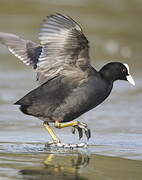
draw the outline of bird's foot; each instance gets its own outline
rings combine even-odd
[[[91,136],[91,132],[89,128],[88,129],[87,124],[80,122],[78,122],[78,124],[74,126],[73,125],[72,132],[74,135],[76,130],[77,130],[79,134],[79,138],[80,140],[83,136],[83,130],[85,134],[88,140],[89,140],[89,139]]]
[[[81,148],[87,148],[88,144],[87,143],[73,144],[67,144],[59,142],[56,143],[52,141],[53,142],[49,142],[46,144],[46,148],[47,147],[53,148],[51,147],[56,148],[63,148],[68,149]]]

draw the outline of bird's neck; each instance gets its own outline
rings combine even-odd
[[[116,79],[117,81],[117,77],[113,75],[115,74],[111,73],[113,72],[109,70],[111,69],[109,69],[105,66],[106,67],[102,67],[99,72],[100,76],[104,79],[111,83],[113,83]]]

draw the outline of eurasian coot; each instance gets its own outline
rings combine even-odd
[[[73,127],[73,134],[77,128],[81,139],[84,131],[88,139],[90,138],[91,134],[86,124],[78,121],[72,121],[84,113],[97,106],[107,98],[111,91],[113,86],[113,82],[117,80],[128,80],[131,84],[135,85],[134,81],[129,71],[129,67],[127,64],[123,64],[119,62],[111,62],[102,67],[100,71],[95,70],[90,64],[89,49],[88,41],[85,36],[80,26],[70,17],[57,13],[57,14],[48,16],[42,23],[39,35],[40,44],[37,44],[31,41],[23,39],[15,35],[1,32],[0,35],[0,40],[12,53],[26,64],[32,66],[37,73],[37,80],[40,85],[15,103],[16,105],[20,105],[20,109],[23,113],[37,117],[42,120],[45,127],[48,131],[52,138],[52,142],[47,144],[54,144],[58,146],[64,146],[50,128],[49,123],[54,123],[56,128],[61,128],[71,126]],[[72,145],[73,148],[76,145]]]

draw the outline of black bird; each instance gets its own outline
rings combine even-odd
[[[113,82],[117,80],[126,80],[135,86],[135,83],[129,71],[129,67],[127,64],[123,64],[119,62],[112,62],[105,65],[98,71],[93,68],[90,63],[88,40],[86,38],[80,26],[70,17],[57,13],[57,14],[48,16],[41,25],[39,36],[40,44],[37,44],[31,41],[23,39],[15,35],[1,32],[0,35],[0,42],[6,46],[12,53],[26,64],[32,66],[37,73],[37,80],[40,85],[15,103],[16,105],[20,105],[20,109],[23,113],[37,117],[45,122],[42,123],[51,136],[53,141],[47,144],[54,144],[58,146],[64,146],[50,128],[49,123],[54,123],[56,128],[61,128],[71,126],[73,127],[73,133],[78,130],[80,139],[82,136],[84,131],[88,139],[90,138],[91,134],[86,124],[78,121],[72,121],[101,103],[107,98],[111,91],[113,86]],[[73,148],[76,145],[72,145]]]

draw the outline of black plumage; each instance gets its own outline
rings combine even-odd
[[[65,122],[70,121],[76,118],[82,114],[88,111],[102,102],[109,94],[112,88],[112,83],[111,81],[108,85],[107,81],[101,80],[99,73],[95,72],[93,72],[89,77],[87,81],[79,85],[76,83],[70,83],[70,81],[66,77],[58,76],[48,81],[32,91],[24,97],[15,103],[16,104],[21,105],[21,109],[24,113],[38,117],[40,117],[49,122],[54,122],[57,120],[61,122]],[[96,84],[101,85],[102,89],[100,89],[94,85]]]
[[[129,68],[127,64],[123,64],[119,62],[114,62],[106,64],[100,71],[95,70],[90,64],[89,49],[88,41],[79,25],[70,17],[59,14],[48,16],[42,23],[39,35],[40,45],[30,41],[22,39],[15,35],[4,33],[0,33],[0,41],[5,45],[6,45],[11,52],[25,63],[32,66],[37,73],[37,79],[41,85],[30,92],[14,104],[20,105],[21,111],[26,114],[34,116],[39,118],[46,122],[66,122],[71,121],[84,113],[97,106],[107,98],[111,91],[115,80],[127,80],[134,85],[134,81],[129,73]]]

